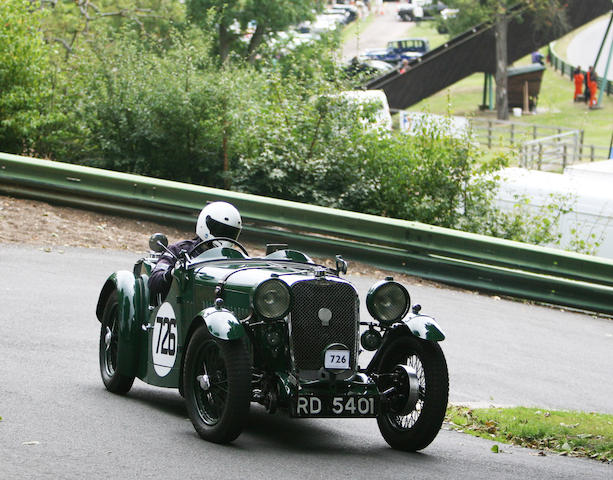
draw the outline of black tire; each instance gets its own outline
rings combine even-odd
[[[119,318],[118,314],[119,308],[117,291],[115,290],[110,294],[105,306],[101,323],[99,346],[99,361],[101,377],[106,388],[113,393],[124,394],[130,390],[134,381],[135,376],[125,376],[117,371],[118,348],[119,332]]]
[[[389,404],[383,404],[381,412],[376,419],[382,436],[392,448],[405,451],[416,451],[424,448],[432,442],[438,433],[444,419],[448,398],[448,373],[446,361],[443,353],[438,343],[422,340],[408,334],[396,338],[387,346],[380,363],[379,373],[393,372],[395,365],[402,364],[410,366],[416,370],[419,387],[419,396],[414,409],[406,415],[401,409],[406,405],[406,395],[399,394],[391,397]],[[381,377],[384,389],[390,386],[385,384],[385,377]]]
[[[217,443],[229,443],[238,437],[247,421],[251,397],[251,369],[248,355],[243,340],[221,340],[212,336],[205,325],[201,325],[194,333],[189,343],[186,354],[183,377],[185,399],[188,414],[196,431],[203,439]],[[206,389],[202,386],[204,382],[209,384]]]

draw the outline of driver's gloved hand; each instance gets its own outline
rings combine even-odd
[[[174,268],[175,267],[169,266],[164,273],[163,276],[165,282],[170,283],[172,279],[172,275]]]

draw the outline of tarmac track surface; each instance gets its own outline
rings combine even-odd
[[[301,479],[331,478],[552,479],[611,479],[613,466],[594,461],[556,456],[504,445],[500,454],[491,453],[492,442],[445,430],[422,453],[408,454],[391,450],[379,435],[375,420],[293,420],[281,415],[269,415],[254,405],[247,428],[233,445],[221,446],[199,440],[189,422],[182,399],[176,391],[151,387],[137,380],[128,396],[117,396],[105,391],[99,376],[97,355],[99,327],[93,311],[103,280],[115,269],[130,269],[135,258],[133,254],[105,250],[69,249],[47,252],[37,248],[2,245],[0,263],[3,272],[0,347],[0,473],[2,479],[160,478]],[[450,368],[450,401],[534,405],[551,408],[575,408],[613,413],[613,387],[609,379],[613,347],[613,324],[611,320],[483,296],[470,292],[415,285],[409,287],[414,300],[436,316],[448,335],[443,345]],[[361,296],[375,279],[355,277]]]
[[[385,48],[388,41],[396,40],[409,37],[408,33],[413,23],[401,21],[397,15],[397,9],[400,2],[385,2],[383,5],[384,13],[375,17],[365,29],[356,31],[356,33],[344,42],[341,56],[343,61],[347,62],[353,57],[364,53],[365,50],[379,48]]]
[[[577,33],[569,45],[566,54],[568,62],[573,65],[580,66],[584,72],[589,66],[593,66],[603,39],[611,15],[609,14],[602,17]],[[596,67],[596,71],[600,79],[604,74],[605,68],[613,42],[613,28],[609,32]],[[607,76],[609,80],[613,80],[613,64],[611,62]]]

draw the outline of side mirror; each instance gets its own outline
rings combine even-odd
[[[343,259],[341,255],[336,255],[336,269],[338,273],[346,274],[347,272],[347,262]]]
[[[164,251],[168,244],[168,239],[164,234],[160,233],[154,233],[149,240],[149,247],[153,252],[158,253]],[[162,244],[163,246],[159,245]]]

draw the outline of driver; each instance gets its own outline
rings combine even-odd
[[[196,226],[197,237],[191,240],[184,240],[170,245],[168,249],[174,254],[175,258],[167,251],[160,257],[148,280],[148,284],[151,298],[155,298],[159,293],[164,299],[168,292],[172,279],[172,273],[176,260],[182,254],[186,254],[193,258],[209,248],[231,246],[231,242],[216,241],[204,244],[201,242],[216,238],[223,237],[236,240],[241,230],[241,217],[237,209],[229,203],[218,201],[206,205],[200,212]]]

